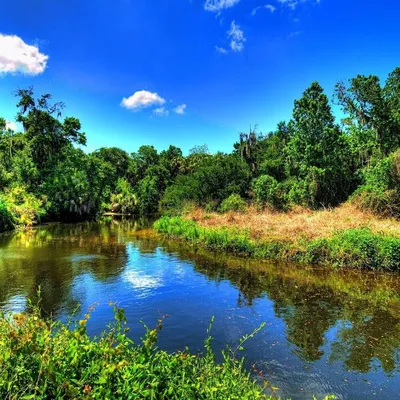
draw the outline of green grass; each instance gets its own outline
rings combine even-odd
[[[391,237],[387,235],[375,233],[368,229],[350,229],[337,232],[329,238],[317,239],[299,242],[277,241],[254,241],[247,232],[230,228],[213,228],[201,227],[195,222],[179,217],[163,217],[154,223],[154,228],[160,233],[172,238],[177,238],[215,250],[221,250],[236,254],[258,258],[271,258],[294,261],[311,264],[330,265],[337,267],[349,267],[400,271],[400,238]]]

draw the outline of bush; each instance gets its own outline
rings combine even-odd
[[[77,399],[109,399],[113,398],[130,399],[249,399],[271,399],[243,368],[243,359],[237,361],[234,350],[223,351],[222,364],[217,364],[211,346],[211,336],[206,337],[204,356],[192,355],[188,349],[171,354],[157,348],[156,343],[162,320],[155,329],[148,329],[141,343],[136,344],[127,337],[127,328],[123,310],[114,305],[115,322],[97,338],[90,338],[85,330],[92,310],[88,312],[83,320],[66,324],[42,318],[39,309],[35,307],[28,315],[24,313],[0,317],[0,398],[20,398],[22,390],[25,399]],[[262,326],[249,335],[245,336],[239,343],[238,350],[244,341],[262,328]]]
[[[278,186],[277,180],[273,177],[269,175],[262,175],[253,181],[253,188],[256,198],[257,203],[264,205],[264,204],[271,205],[277,205],[276,191]]]
[[[116,189],[115,193],[111,194],[110,204],[107,208],[114,212],[127,213],[135,213],[137,210],[137,206],[138,202],[137,197],[128,181],[124,178],[120,178],[117,182]]]
[[[23,187],[15,187],[6,190],[4,194],[0,198],[0,212],[2,215],[1,219],[8,222],[8,226],[5,221],[6,226],[10,229],[10,224],[13,226],[31,226],[39,222],[41,217],[46,213],[42,206],[43,202],[35,197],[32,193],[28,193]]]
[[[396,152],[366,168],[362,172],[364,184],[358,188],[350,199],[361,208],[368,210],[383,216],[389,216],[400,217],[400,190],[399,186],[400,176],[400,151]]]
[[[396,238],[374,233],[364,227],[361,229],[351,229],[340,232],[329,238],[314,240],[308,244],[306,252],[302,260],[316,264],[329,264],[342,267],[350,267],[374,269],[384,269],[394,271],[400,271],[400,238]]]
[[[236,194],[233,194],[227,198],[221,203],[220,207],[220,211],[223,213],[231,211],[242,212],[245,210],[246,206],[246,202],[242,199],[240,195]]]

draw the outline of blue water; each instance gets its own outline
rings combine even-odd
[[[245,344],[245,351],[238,354],[246,356],[246,366],[250,371],[253,364],[261,373],[260,381],[266,379],[279,389],[276,394],[294,399],[310,399],[312,395],[323,396],[332,392],[340,399],[379,399],[398,398],[399,375],[400,320],[399,280],[397,276],[369,274],[361,272],[338,272],[265,262],[248,261],[211,253],[176,243],[165,241],[134,223],[105,223],[97,224],[55,225],[3,236],[0,240],[0,308],[7,311],[20,311],[26,308],[28,298],[35,299],[36,288],[41,285],[43,309],[57,318],[65,319],[74,312],[79,319],[93,304],[95,308],[87,329],[91,335],[98,335],[113,318],[110,300],[125,309],[133,338],[138,341],[144,332],[143,322],[153,328],[158,318],[165,316],[159,342],[161,348],[172,351],[188,347],[195,352],[203,352],[203,344],[211,317],[216,316],[212,331],[214,339],[213,346],[217,353],[227,345],[235,347],[242,335],[251,332],[265,321],[265,328]]]

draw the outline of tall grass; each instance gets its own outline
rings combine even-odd
[[[287,241],[275,241],[258,240],[251,238],[249,232],[245,230],[223,227],[202,227],[193,221],[178,217],[162,217],[153,225],[157,231],[170,237],[177,238],[215,250],[221,250],[231,252],[235,254],[261,258],[272,258],[295,261],[313,264],[321,264],[344,267],[350,267],[374,269],[382,269],[394,271],[400,270],[400,238],[373,232],[369,228],[350,229],[334,232],[331,237],[307,240]]]

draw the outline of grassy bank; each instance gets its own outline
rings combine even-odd
[[[91,339],[86,332],[86,326],[90,317],[90,310],[84,319],[74,324],[63,324],[42,318],[38,309],[29,314],[17,314],[12,317],[0,316],[0,398],[5,399],[46,399],[50,398],[79,399],[265,399],[277,398],[265,394],[269,384],[262,387],[243,369],[243,361],[237,360],[233,351],[225,351],[222,364],[217,364],[211,348],[211,336],[205,340],[205,350],[202,356],[193,355],[186,351],[171,354],[156,348],[155,344],[161,323],[154,329],[148,329],[147,333],[140,344],[134,344],[126,335],[127,330],[123,310],[115,307],[115,323],[97,339]]]
[[[227,251],[235,254],[260,258],[270,258],[314,264],[398,271],[400,267],[400,224],[396,221],[388,219],[378,219],[370,214],[362,213],[349,205],[332,211],[306,211],[287,213],[253,212],[220,214],[210,214],[197,210],[187,217],[162,217],[154,225],[157,231],[169,237],[177,238],[215,250]]]

